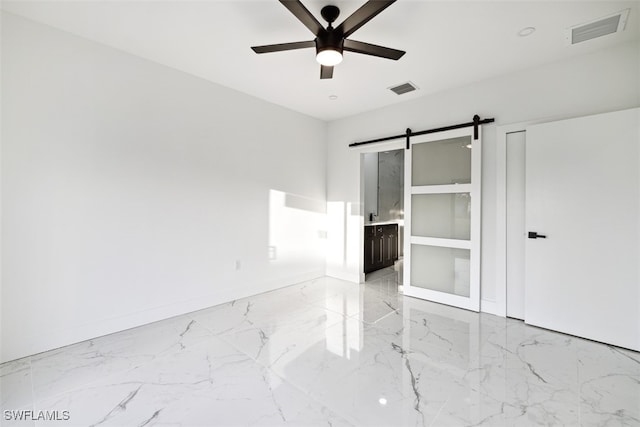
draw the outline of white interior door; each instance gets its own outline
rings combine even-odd
[[[473,127],[452,131],[412,138],[410,150],[405,150],[405,235],[403,292],[407,295],[455,306],[479,312],[480,290],[480,183],[481,139],[473,140]]]
[[[525,321],[530,324],[640,351],[640,174],[640,108],[537,125],[527,127],[526,156],[526,223],[528,232],[536,232],[547,238],[526,239],[526,288]]]

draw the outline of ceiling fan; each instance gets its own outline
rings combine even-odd
[[[343,51],[347,51],[396,60],[402,57],[406,53],[403,51],[349,39],[348,37],[397,0],[369,0],[339,25],[335,29],[332,25],[341,12],[338,7],[332,5],[324,6],[321,11],[321,15],[328,23],[326,30],[322,25],[299,0],[279,0],[285,7],[315,35],[315,40],[258,46],[251,47],[257,54],[316,47],[316,59],[321,65],[320,79],[330,79],[333,75],[333,67],[341,62]]]

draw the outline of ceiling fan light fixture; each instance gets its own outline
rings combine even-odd
[[[342,62],[344,50],[355,53],[370,55],[376,57],[398,60],[404,55],[404,51],[353,40],[348,37],[397,0],[368,0],[334,29],[333,24],[340,14],[340,9],[334,5],[324,6],[321,10],[321,15],[328,24],[325,28],[308,9],[304,6],[300,0],[278,0],[286,8],[305,26],[315,35],[314,40],[256,46],[250,47],[254,52],[259,54],[309,48],[316,46],[316,61],[321,64],[320,79],[329,79],[333,77],[334,66]]]
[[[342,62],[343,57],[341,52],[337,50],[333,49],[326,49],[317,52],[316,59],[319,64],[326,66],[334,66]]]

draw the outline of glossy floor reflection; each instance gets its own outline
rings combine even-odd
[[[0,366],[2,425],[117,426],[331,425],[438,426],[490,425],[640,425],[640,354],[528,326],[518,321],[469,312],[398,295],[396,274],[391,270],[360,286],[331,278],[319,279],[16,361]],[[70,421],[30,422],[7,421],[4,410],[69,411]]]

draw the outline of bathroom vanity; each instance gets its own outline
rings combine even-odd
[[[368,273],[376,270],[394,265],[394,263],[398,258],[398,223],[373,223],[375,224],[365,225],[364,240],[364,272]]]

